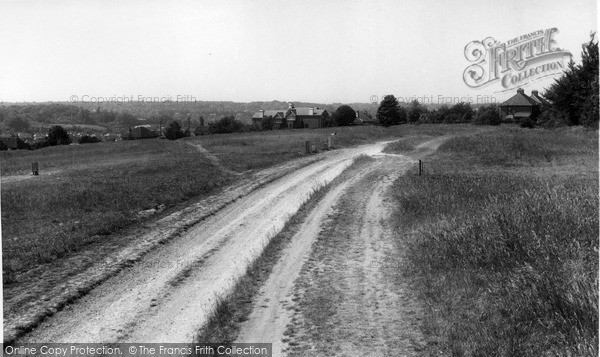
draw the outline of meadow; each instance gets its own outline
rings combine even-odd
[[[435,154],[425,159],[424,176],[408,175],[400,178],[393,186],[397,209],[395,216],[398,252],[404,252],[399,259],[403,268],[398,271],[398,281],[410,280],[423,304],[426,313],[422,328],[427,337],[429,352],[436,355],[440,350],[452,356],[483,356],[598,355],[598,133],[577,128],[553,130],[532,130],[503,126],[493,131],[454,137],[444,143]],[[411,144],[398,144],[396,152],[410,152]]]
[[[1,193],[4,284],[15,282],[19,273],[85,248],[88,244],[110,244],[109,237],[123,229],[142,222],[150,216],[175,209],[188,201],[215,194],[240,178],[235,172],[244,174],[281,163],[304,155],[304,141],[309,140],[320,149],[332,132],[336,132],[334,139],[335,148],[409,135],[418,128],[413,126],[384,127],[362,127],[239,133],[187,138],[174,141],[157,139],[109,142],[94,144],[49,147],[33,151],[21,150],[0,152]],[[192,144],[200,143],[218,158],[221,166],[210,160]],[[33,161],[39,164],[40,175],[34,177],[30,175]],[[434,133],[441,133],[445,128],[432,126],[424,130]],[[465,127],[452,130],[469,130]]]
[[[477,130],[487,130],[470,125],[443,125],[402,125],[385,128],[380,126],[346,127],[340,127],[313,129],[276,130],[272,131],[227,134],[195,137],[188,140],[200,142],[204,147],[219,157],[220,161],[227,167],[235,171],[241,171],[265,168],[304,155],[305,149],[305,141],[310,141],[320,152],[325,147],[329,136],[333,136],[333,147],[337,148],[370,143],[379,140],[395,140],[405,137],[415,137],[448,135],[456,133],[462,133]]]
[[[1,153],[3,180],[1,190],[4,283],[11,283],[17,273],[36,266],[40,263],[49,262],[93,243],[102,243],[106,236],[143,219],[142,212],[148,210],[161,211],[195,197],[211,194],[232,181],[232,175],[222,171],[201,155],[191,146],[183,143],[157,140],[132,141],[53,147],[32,151],[10,151]],[[25,176],[34,161],[39,162],[40,176]]]

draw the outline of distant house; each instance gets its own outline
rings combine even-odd
[[[533,112],[537,110],[538,112],[548,107],[549,103],[544,99],[540,97],[537,90],[533,90],[531,96],[526,95],[523,89],[519,88],[516,94],[500,105],[500,112],[504,121],[518,121],[522,119],[529,118]]]
[[[358,110],[356,112],[356,118],[352,125],[372,125],[377,124],[377,121],[373,119],[371,115],[366,111],[362,111]]]
[[[144,139],[155,138],[159,136],[156,132],[144,126],[140,126],[136,127],[132,128],[134,129],[129,129],[128,133],[124,134],[122,137],[123,140],[131,140]]]
[[[329,117],[329,113],[324,109],[309,107],[295,107],[293,103],[289,103],[288,109],[276,110],[261,110],[253,115],[252,118],[253,124],[257,127],[261,127],[262,120],[265,118],[273,118],[274,129],[291,128],[318,128],[323,127],[325,123],[325,119]]]

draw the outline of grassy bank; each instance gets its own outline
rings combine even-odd
[[[490,132],[454,138],[443,144],[434,156],[427,158],[425,176],[410,175],[400,178],[394,185],[394,195],[399,207],[395,219],[398,231],[397,242],[406,252],[405,266],[399,273],[398,280],[411,279],[426,307],[426,318],[422,326],[432,353],[441,350],[453,356],[515,356],[564,355],[598,355],[598,141],[597,132],[568,129],[555,131],[527,130],[504,127]]]

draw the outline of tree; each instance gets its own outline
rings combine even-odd
[[[5,124],[7,128],[16,131],[25,131],[29,129],[30,127],[30,123],[25,119],[18,115],[13,112],[10,112],[7,120]]]
[[[483,106],[479,108],[473,120],[473,124],[480,125],[499,125],[501,122],[501,117],[498,110],[497,106],[492,104],[488,106]]]
[[[53,146],[58,145],[67,145],[71,143],[71,140],[66,130],[61,126],[52,126],[49,130],[47,140],[49,145]]]
[[[401,121],[398,103],[398,100],[392,95],[386,95],[380,104],[376,116],[379,123],[384,126],[388,126],[400,124]]]
[[[176,121],[171,121],[167,126],[164,132],[165,139],[166,138],[170,140],[175,140],[184,137],[184,134],[179,123]]]
[[[428,108],[423,105],[416,100],[413,100],[410,104],[408,109],[407,112],[407,120],[409,123],[413,123],[418,122],[422,114],[427,114],[428,112]]]
[[[342,105],[336,109],[332,116],[333,121],[336,125],[341,126],[348,126],[353,124],[356,119],[356,112],[350,106],[346,105]]]
[[[264,130],[272,130],[274,126],[274,122],[273,118],[269,116],[270,117],[263,117],[261,120],[261,129]]]
[[[209,132],[212,134],[218,134],[238,132],[242,131],[244,125],[240,121],[236,120],[234,116],[226,116],[217,121],[209,123]]]
[[[103,111],[101,112],[97,112],[95,116],[95,120],[100,123],[108,123],[113,122],[116,120],[116,116],[114,112],[110,111]]]
[[[126,126],[133,126],[137,124],[138,124],[138,120],[134,115],[127,113],[119,113],[117,116],[117,120],[121,125]]]
[[[582,45],[582,63],[578,66],[572,61],[569,62],[568,67],[564,74],[549,87],[544,95],[552,104],[553,117],[557,118],[565,118],[567,125],[578,125],[582,124],[588,126],[597,127],[599,118],[598,115],[598,80],[599,70],[598,41],[594,39],[596,34],[592,33],[589,42]]]
[[[462,122],[467,122],[465,123],[471,122],[473,114],[473,110],[469,103],[464,102],[460,102],[449,108],[449,112],[455,115],[456,119],[453,122],[457,123]]]

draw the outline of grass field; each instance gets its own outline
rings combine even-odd
[[[441,146],[437,154],[425,160],[425,174],[401,177],[394,185],[394,196],[398,203],[396,220],[399,251],[405,251],[404,269],[398,271],[398,280],[411,279],[427,311],[422,331],[428,336],[430,352],[435,355],[440,349],[453,356],[530,356],[553,355],[593,356],[598,354],[598,132],[575,129],[548,131],[502,127],[493,131],[453,138]],[[410,151],[410,145],[398,145],[397,152]]]
[[[40,163],[41,176],[3,183],[1,189],[3,253],[4,283],[11,282],[15,273],[31,268],[42,262],[48,262],[95,242],[102,242],[103,237],[140,220],[140,211],[167,208],[192,198],[209,194],[232,181],[232,175],[223,172],[191,146],[183,143],[157,139],[141,141],[126,141],[88,145],[54,147],[33,151],[10,151],[1,153],[3,175],[24,173],[29,170],[32,160]]]
[[[305,141],[309,141],[320,150],[326,145],[329,136],[334,132],[333,141],[334,147],[344,147],[369,143],[378,140],[396,140],[403,137],[424,136],[435,136],[466,132],[482,129],[471,125],[403,125],[386,128],[378,126],[346,127],[258,132],[253,132],[241,134],[229,134],[195,137],[187,140],[199,141],[204,147],[218,156],[223,164],[233,171],[240,171],[263,168],[304,155],[305,147]]]
[[[102,244],[106,236],[143,220],[143,211],[162,210],[194,198],[214,193],[234,180],[235,176],[215,165],[192,145],[196,140],[215,154],[226,168],[240,172],[268,167],[304,155],[304,140],[311,140],[314,144],[324,143],[332,131],[337,132],[334,144],[339,147],[408,135],[418,127],[402,126],[393,128],[365,127],[279,131],[207,136],[174,141],[154,139],[51,147],[33,151],[20,150],[0,152],[1,192],[4,284],[12,282],[18,273],[84,248],[88,244]],[[418,130],[440,133],[450,129],[440,126],[422,127]],[[32,162],[39,162],[40,176],[30,177]],[[468,130],[471,126],[460,128],[456,126],[452,130]]]

